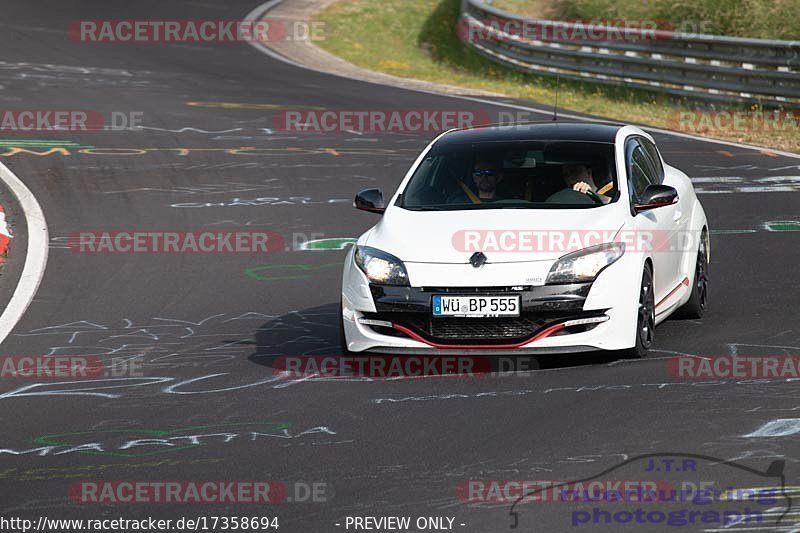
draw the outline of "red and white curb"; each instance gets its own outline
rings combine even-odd
[[[33,299],[44,275],[48,256],[49,234],[44,213],[40,205],[33,194],[22,181],[0,161],[0,179],[9,189],[18,202],[24,215],[27,228],[27,247],[24,264],[19,280],[12,296],[0,315],[0,344],[7,337],[26,311]],[[3,226],[8,232],[3,212]],[[6,246],[10,239],[10,235],[6,235]]]
[[[0,265],[5,264],[6,255],[10,241],[13,237],[8,227],[6,220],[4,208],[0,204]]]

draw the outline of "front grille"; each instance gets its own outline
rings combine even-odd
[[[512,342],[516,340],[523,340],[531,336],[548,322],[541,317],[522,317],[475,318],[435,317],[428,318],[420,317],[405,320],[406,326],[423,336],[427,338],[451,341],[499,341]]]
[[[443,344],[460,344],[475,345],[498,344],[512,344],[528,340],[539,332],[549,326],[565,320],[598,315],[594,312],[578,312],[569,314],[559,313],[524,313],[519,317],[469,318],[465,317],[435,317],[426,313],[389,313],[365,314],[366,318],[385,320],[407,328],[428,341]]]

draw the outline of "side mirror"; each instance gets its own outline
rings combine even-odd
[[[641,196],[634,205],[634,209],[637,213],[643,211],[657,208],[677,203],[678,199],[678,193],[676,189],[670,186],[651,184],[646,187]]]
[[[383,214],[386,208],[384,202],[382,191],[379,189],[367,189],[358,193],[355,197],[353,205],[357,209],[374,213]]]

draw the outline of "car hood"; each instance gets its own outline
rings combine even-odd
[[[365,244],[389,253],[406,262],[466,264],[475,252],[482,251],[490,263],[520,262],[553,260],[575,250],[611,241],[625,222],[615,204],[602,207],[587,209],[498,209],[451,211],[412,211],[400,208],[389,208],[381,220],[368,235]]]

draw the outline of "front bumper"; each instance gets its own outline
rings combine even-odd
[[[465,349],[488,348],[504,349],[517,348],[544,337],[589,330],[608,318],[603,311],[583,311],[583,305],[591,284],[536,287],[424,288],[369,285],[375,303],[376,313],[366,312],[356,322],[365,325],[375,333],[400,338],[410,338],[434,348],[461,348]],[[436,317],[432,315],[432,299],[435,294],[498,296],[519,295],[521,303],[520,317],[469,318],[461,317]]]
[[[635,285],[627,272],[631,265],[615,264],[603,271],[593,283],[565,285],[536,285],[481,287],[446,287],[442,286],[406,287],[372,285],[347,257],[343,279],[342,304],[343,321],[348,350],[357,352],[364,351],[406,354],[452,353],[457,350],[468,354],[527,353],[533,354],[564,353],[594,350],[617,350],[631,347],[634,335],[638,291],[628,295],[626,291]],[[432,316],[432,299],[435,294],[466,295],[520,295],[521,316],[490,318],[436,317]]]

